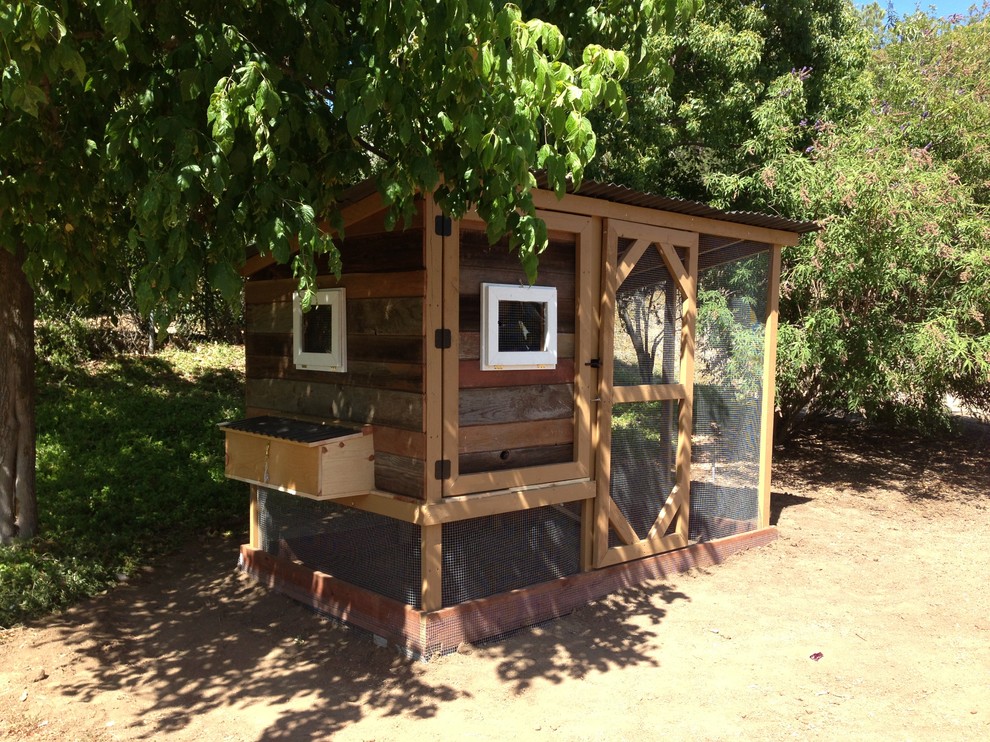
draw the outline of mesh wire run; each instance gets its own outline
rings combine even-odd
[[[766,307],[769,277],[769,251],[755,252],[750,248],[748,257],[710,267],[700,273],[696,351],[696,371],[694,392],[690,536],[693,541],[707,541],[754,529],[758,518],[758,471],[760,444],[760,422]]]
[[[676,482],[676,455],[678,415],[678,403],[671,401],[614,404],[612,410],[610,495],[621,513],[627,519],[639,538],[645,538],[656,521]],[[615,533],[610,530],[609,545],[615,546],[621,543]]]
[[[322,572],[416,608],[421,606],[421,547],[419,527],[413,524],[323,501],[317,501],[266,489],[258,488],[258,502],[262,549],[272,555],[298,562],[311,569]]]
[[[629,275],[617,289],[614,334],[613,382],[616,386],[677,383],[679,379],[680,336],[683,299],[661,256],[652,244],[639,259]]]
[[[580,514],[565,506],[546,506],[526,510],[446,523],[442,527],[442,598],[444,607],[548,581],[580,572]]]

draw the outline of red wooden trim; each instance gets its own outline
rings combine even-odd
[[[497,371],[481,371],[479,360],[463,360],[459,362],[459,384],[461,389],[558,384],[568,383],[574,381],[574,361],[570,359],[559,359],[554,369],[544,369]]]

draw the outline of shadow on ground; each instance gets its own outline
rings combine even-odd
[[[471,688],[445,686],[424,663],[401,656],[395,649],[378,647],[368,634],[322,619],[299,605],[252,582],[233,569],[238,547],[231,539],[209,538],[191,546],[154,572],[76,608],[54,621],[53,641],[66,644],[91,661],[81,663],[57,683],[59,693],[86,703],[107,692],[124,692],[134,705],[127,712],[132,725],[117,732],[133,738],[151,739],[188,728],[199,715],[227,707],[234,715],[251,706],[251,714],[239,714],[257,724],[256,739],[327,738],[369,714],[432,717],[446,701],[473,697]],[[519,632],[494,645],[473,650],[496,658],[498,680],[522,691],[536,678],[555,683],[592,671],[653,662],[646,651],[669,604],[688,597],[661,586],[648,593],[628,591],[583,608],[563,620]],[[443,661],[471,661],[464,657]]]
[[[788,471],[799,472],[799,478],[808,490],[829,487],[868,496],[874,489],[897,490],[910,500],[947,500],[990,501],[990,489],[987,485],[990,468],[990,426],[970,418],[958,418],[954,431],[931,438],[903,434],[893,431],[840,422],[821,425],[812,431],[801,433],[786,446],[775,451],[775,484],[782,482],[787,490]]]

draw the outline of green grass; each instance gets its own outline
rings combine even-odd
[[[241,415],[243,394],[243,348],[208,343],[187,351],[169,350],[153,357],[126,356],[67,369],[39,364],[37,419],[37,488],[41,534],[34,541],[0,548],[0,628],[60,609],[84,597],[97,594],[147,563],[204,533],[243,528],[247,504],[244,487],[223,477],[223,438],[216,424]]]

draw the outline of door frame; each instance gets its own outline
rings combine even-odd
[[[608,218],[603,223],[602,285],[600,319],[600,340],[599,411],[597,425],[597,489],[595,503],[592,560],[595,567],[603,567],[687,546],[690,514],[691,441],[693,406],[694,364],[697,311],[698,233],[683,231]],[[683,297],[678,383],[614,387],[614,334],[617,291],[646,250],[657,249]],[[656,521],[645,538],[640,538],[613,501],[610,493],[612,405],[621,403],[654,401],[675,400],[679,402],[675,478],[675,485],[667,497]],[[633,239],[633,243],[620,262],[617,255],[619,238]],[[614,529],[623,543],[614,547],[608,546],[610,529]],[[676,253],[677,246],[686,250],[686,265]]]
[[[597,220],[593,217],[553,211],[538,210],[536,215],[545,221],[549,234],[564,233],[575,238],[575,277],[574,404],[573,426],[574,456],[570,462],[488,472],[465,474],[459,473],[460,435],[459,417],[460,367],[459,309],[460,305],[460,235],[462,227],[485,231],[485,222],[473,211],[452,224],[450,234],[443,238],[443,327],[451,329],[451,347],[443,350],[442,373],[442,458],[449,463],[449,473],[442,483],[442,498],[477,497],[491,493],[561,484],[561,502],[592,497],[595,460],[593,449],[593,393],[596,383],[591,366],[585,363],[597,355],[598,341],[598,292],[600,285],[600,232],[595,228]],[[548,492],[537,498],[533,502],[555,499]],[[575,489],[572,485],[585,481],[588,487]]]

